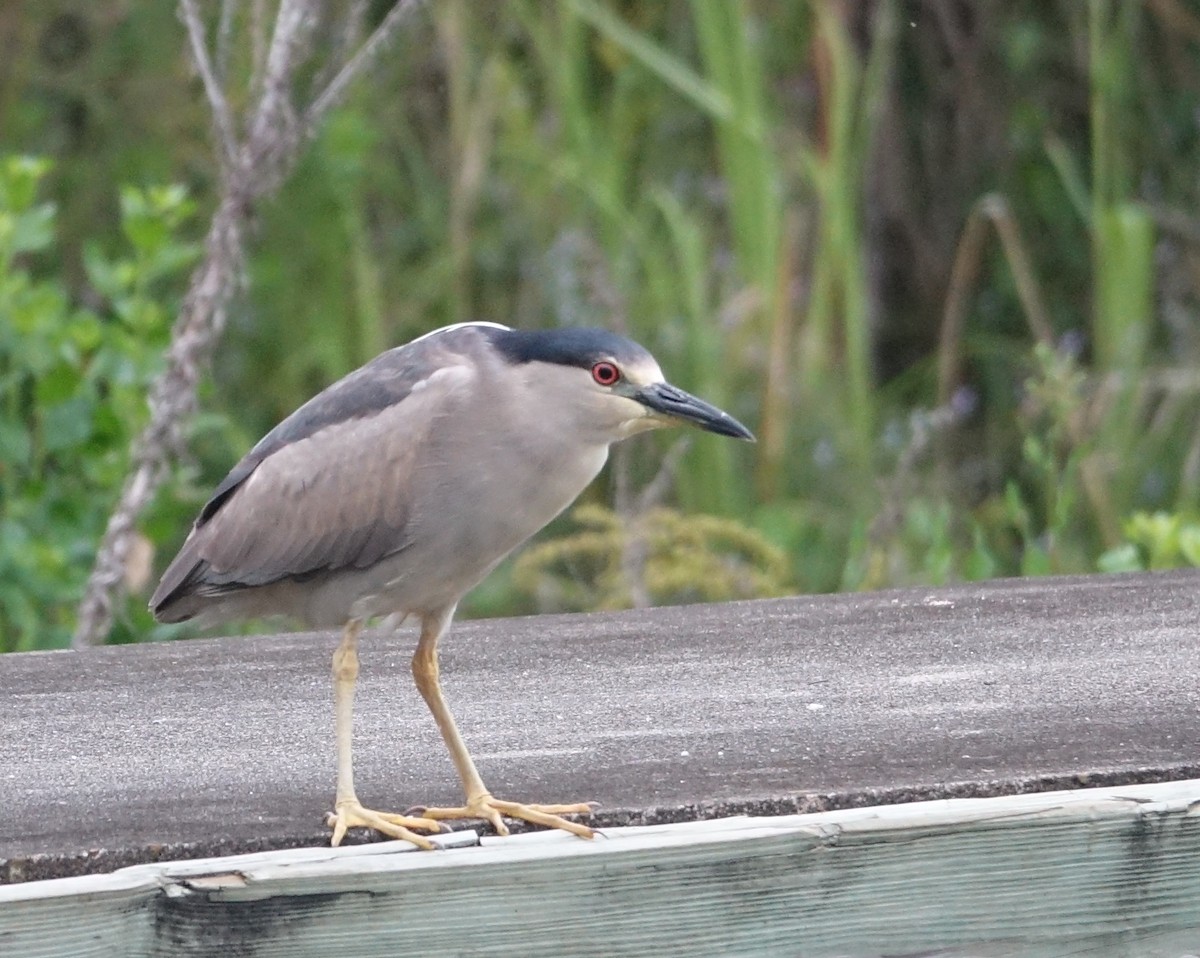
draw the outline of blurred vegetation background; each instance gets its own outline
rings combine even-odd
[[[487,614],[945,582],[1005,575],[1109,571],[1200,563],[1200,323],[1200,4],[1193,0],[565,0],[561,2],[432,0],[370,78],[356,87],[275,201],[259,209],[250,271],[191,432],[191,452],[145,517],[115,642],[172,636],[144,613],[144,598],[210,489],[249,444],[309,396],[379,351],[443,324],[482,318],[521,327],[596,324],[628,333],[653,350],[673,380],[731,411],[759,433],[757,446],[659,435],[627,446],[577,515],[565,517],[471,597],[468,613]],[[129,442],[146,419],[145,399],[216,196],[209,115],[173,4],[133,0],[7,0],[0,9],[0,651],[65,646],[99,535],[128,468]],[[369,3],[368,28],[390,4]]]

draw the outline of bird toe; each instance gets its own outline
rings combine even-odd
[[[422,849],[431,850],[435,848],[434,844],[415,830],[441,833],[445,828],[441,822],[432,819],[377,812],[363,807],[356,801],[338,802],[334,811],[327,815],[326,822],[333,830],[331,846],[338,846],[350,828],[360,827],[369,828],[390,838],[406,841]]]

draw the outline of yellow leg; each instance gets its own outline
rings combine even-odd
[[[441,692],[437,654],[437,643],[448,627],[454,611],[452,607],[438,614],[423,616],[420,639],[412,661],[412,668],[416,686],[434,717],[464,787],[466,802],[465,806],[451,808],[423,807],[416,809],[425,818],[435,820],[477,818],[490,822],[499,835],[508,835],[508,829],[502,821],[502,815],[553,828],[561,829],[586,838],[594,837],[593,830],[581,824],[562,818],[560,814],[591,814],[594,809],[592,802],[563,805],[530,805],[495,799],[485,786],[463,741]]]
[[[335,810],[327,816],[327,823],[333,828],[332,845],[337,847],[350,827],[368,827],[394,838],[408,841],[422,848],[431,849],[435,846],[426,838],[414,833],[412,829],[437,832],[443,828],[436,820],[377,812],[363,808],[356,797],[353,780],[352,741],[352,715],[355,686],[358,674],[357,639],[363,628],[362,620],[354,619],[347,623],[340,643],[334,654],[332,667],[335,701],[335,722],[337,746],[337,780]]]

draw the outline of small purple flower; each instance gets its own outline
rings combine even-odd
[[[832,442],[827,438],[822,438],[814,445],[813,454],[814,463],[821,469],[828,469],[834,465],[837,457],[835,448]]]
[[[972,387],[964,385],[956,389],[951,398],[949,406],[956,420],[968,419],[979,407],[979,396],[977,391]]]
[[[1057,352],[1066,358],[1077,359],[1082,355],[1087,344],[1086,334],[1081,330],[1077,329],[1070,329],[1061,336],[1057,345]]]

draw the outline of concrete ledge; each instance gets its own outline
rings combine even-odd
[[[1200,687],[1196,654],[1200,615],[1200,575],[1184,573],[1010,581],[945,589],[814,597],[613,614],[464,622],[447,638],[442,659],[445,689],[486,781],[499,796],[535,801],[599,800],[602,826],[675,821],[735,813],[780,814],[929,798],[995,795],[1049,788],[1200,778]],[[0,758],[0,880],[9,882],[108,871],[131,863],[323,844],[334,777],[328,635],[296,634],[0,657],[0,701],[5,703]],[[450,763],[407,673],[413,637],[375,634],[364,642],[356,744],[359,793],[367,804],[384,808],[458,801]]]

